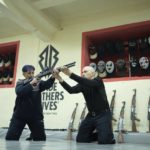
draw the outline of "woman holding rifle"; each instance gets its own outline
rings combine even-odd
[[[52,75],[47,81],[43,81],[36,78],[34,76],[35,67],[31,65],[24,65],[22,69],[23,75],[25,79],[22,79],[17,82],[15,89],[16,95],[16,99],[13,113],[8,130],[7,134],[6,135],[6,140],[19,140],[20,137],[25,126],[27,124],[32,134],[32,137],[34,141],[45,141],[46,139],[46,135],[44,129],[44,119],[41,101],[41,92],[52,87],[53,84],[55,80]]]

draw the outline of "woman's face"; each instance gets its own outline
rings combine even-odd
[[[31,71],[23,72],[24,77],[27,79],[34,77],[34,71],[32,69]]]

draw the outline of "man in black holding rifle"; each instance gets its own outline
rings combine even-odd
[[[23,75],[25,78],[18,81],[15,89],[17,97],[16,98],[15,106],[7,134],[5,138],[7,139],[5,140],[19,140],[19,139],[24,128],[26,124],[27,124],[32,134],[32,139],[35,141],[45,141],[46,139],[46,135],[44,129],[44,123],[43,119],[44,119],[41,101],[41,92],[52,87],[53,84],[55,80],[55,78],[53,78],[53,74],[47,81],[38,80],[38,79],[34,77],[34,73],[35,69],[34,66],[30,65],[24,65],[22,69]],[[33,78],[32,80],[30,79]],[[29,83],[28,81],[29,79]]]
[[[79,128],[79,131],[77,136],[76,141],[82,143],[88,143],[97,140],[99,145],[100,144],[114,144],[115,142],[114,136],[112,131],[111,120],[111,115],[105,89],[102,79],[99,77],[95,77],[95,72],[93,68],[89,66],[85,66],[87,67],[84,67],[82,73],[82,77],[79,76],[73,73],[66,67],[58,68],[58,71],[55,71],[54,75],[55,77],[59,81],[63,88],[67,90],[70,94],[78,93],[82,92],[83,95],[85,99],[87,106],[89,112],[86,117],[82,122]],[[65,75],[66,75],[70,77],[70,78],[78,83],[77,85],[71,87],[70,85],[65,82],[59,74],[60,69]],[[93,133],[93,132],[96,128],[97,132],[98,133]]]

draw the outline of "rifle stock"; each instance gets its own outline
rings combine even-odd
[[[124,139],[123,132],[125,132],[124,127],[124,119],[125,105],[125,101],[121,102],[123,103],[123,105],[121,109],[120,114],[118,125],[118,131],[117,142],[120,143],[124,143]]]
[[[114,111],[115,100],[116,94],[116,90],[113,90],[114,93],[112,97],[110,105],[110,109],[112,117],[112,120],[116,122],[117,121],[114,117],[113,111]]]
[[[72,140],[72,133],[74,129],[73,127],[76,113],[78,105],[78,103],[76,103],[76,105],[71,116],[71,119],[69,123],[67,136],[67,140]]]
[[[137,118],[136,115],[136,89],[133,89],[134,92],[132,100],[131,109],[131,114],[132,128],[132,132],[138,132],[136,126],[136,121],[140,122],[139,121],[141,120]]]
[[[136,126],[136,124],[134,120],[132,120],[132,132],[138,132]]]

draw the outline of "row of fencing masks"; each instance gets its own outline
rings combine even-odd
[[[103,78],[107,76],[107,77],[112,75],[114,73],[115,69],[114,63],[111,61],[107,61],[106,63],[102,60],[101,60],[97,63],[99,64],[94,63],[90,63],[90,66],[92,66],[96,72],[97,74],[98,75]]]
[[[13,53],[9,53],[11,54],[1,55],[0,56],[0,68],[9,68],[10,66],[14,66],[15,62],[15,54]]]
[[[138,39],[140,40],[134,39],[132,39],[128,41],[128,46],[130,55],[133,56],[136,54],[138,47],[141,53],[142,53],[149,50],[150,46],[150,37],[145,37],[143,38]]]
[[[142,56],[144,57],[140,57],[139,62],[138,59],[136,57],[132,56],[130,59],[130,64],[132,68],[134,68],[138,66],[143,70],[147,70],[149,67],[149,62],[148,57]]]
[[[114,42],[112,41],[108,41],[100,45],[97,45],[97,47],[95,46],[89,46],[88,48],[91,61],[92,60],[94,60],[98,58],[101,59],[105,57],[105,54],[114,55],[123,55],[124,53],[124,45],[122,41],[118,41]]]
[[[150,47],[150,37],[142,37],[144,38],[140,38],[139,41],[139,47],[141,52],[147,51]]]
[[[97,64],[96,66],[96,63],[90,63],[90,67],[91,65],[95,70],[96,72],[97,70],[97,74],[102,78],[107,77],[111,77],[115,76],[116,70],[117,67],[118,76],[123,76],[126,74],[124,73],[126,70],[126,65],[125,60],[121,59],[117,60],[117,62],[115,63],[112,61],[111,60],[106,62],[106,63],[102,60],[100,60]],[[116,64],[116,68],[115,66]]]
[[[149,74],[150,70],[148,57],[143,56],[143,58],[142,56],[139,60],[134,56],[133,55],[130,59],[131,74],[133,76],[135,76],[139,74],[140,73],[142,74],[140,75],[145,75]]]
[[[127,75],[127,62],[123,59],[118,59],[115,64],[112,60],[111,62],[111,60],[106,62],[106,63],[102,60],[100,60],[97,64],[92,62],[91,64],[90,62],[90,66],[92,66],[100,77],[104,78],[105,77],[109,77],[118,76],[122,77]],[[139,60],[134,57],[131,57],[129,62],[131,70],[131,75],[134,76],[138,75],[140,70],[143,74],[143,75],[147,73],[149,73],[150,69],[149,61],[148,58],[143,56]]]
[[[5,69],[2,71],[0,71],[0,84],[8,84],[12,83],[13,79],[13,69]]]

